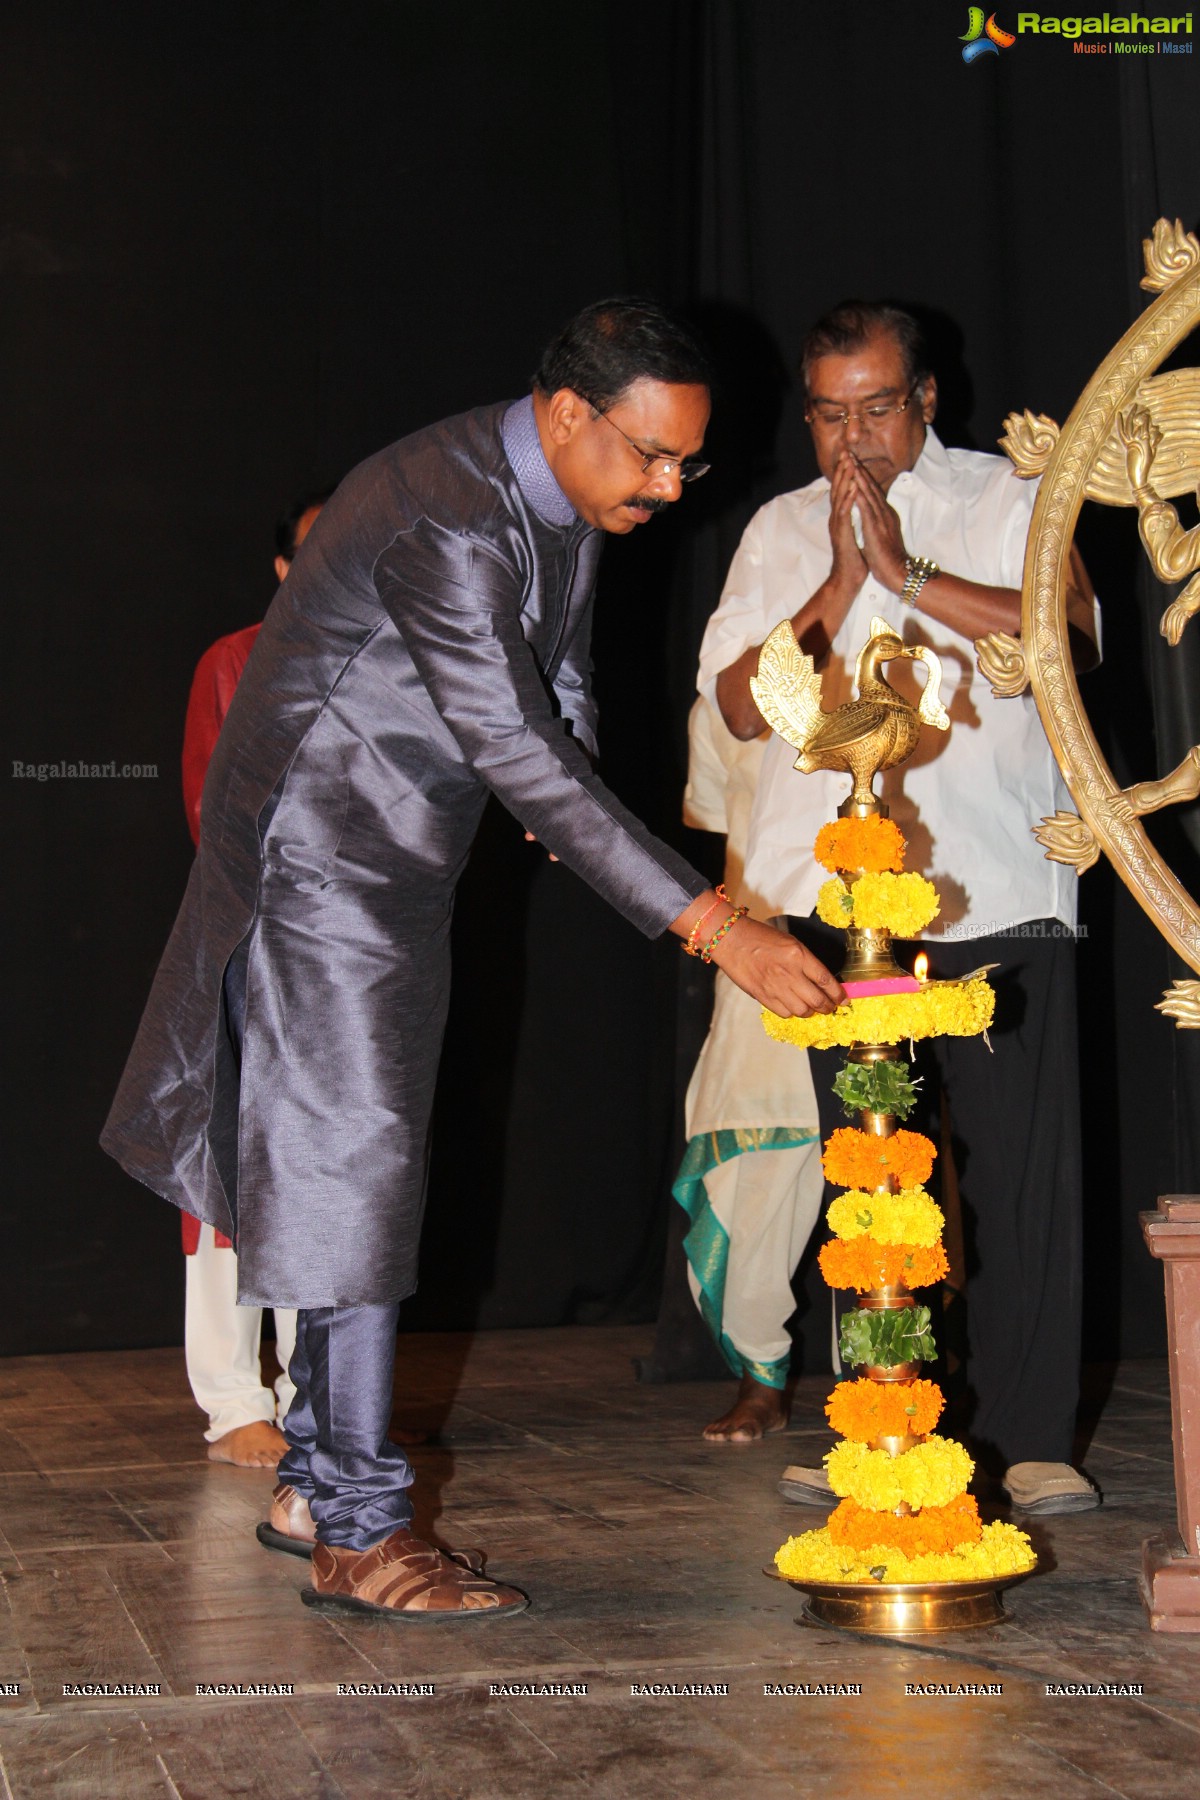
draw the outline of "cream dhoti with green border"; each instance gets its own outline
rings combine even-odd
[[[807,1060],[765,1037],[758,1005],[718,971],[711,1028],[692,1076],[685,1104],[687,1147],[672,1191],[692,1222],[685,1240],[689,1284],[701,1313],[733,1372],[778,1389],[786,1383],[791,1345],[786,1323],[795,1309],[790,1280],[816,1224],[824,1188],[815,1096]]]
[[[692,1222],[685,1240],[689,1284],[703,1317],[734,1373],[782,1389],[787,1377],[790,1348],[787,1322],[795,1308],[790,1281],[816,1222],[823,1194],[817,1106],[807,1056],[767,1038],[757,1004],[717,971],[711,1027],[690,1082],[685,1103],[687,1147],[672,1191]],[[743,867],[750,815],[767,736],[747,742],[733,738],[713,705],[703,698],[695,702],[689,720],[689,767],[683,814],[690,827],[726,834],[725,883],[731,898],[763,918],[770,908],[744,884]]]

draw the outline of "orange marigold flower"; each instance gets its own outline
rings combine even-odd
[[[884,1383],[861,1379],[839,1383],[829,1398],[825,1410],[832,1429],[845,1438],[871,1444],[880,1435],[900,1437],[908,1433],[922,1437],[935,1429],[944,1405],[943,1395],[936,1383],[922,1379],[906,1383]]]
[[[848,1498],[841,1501],[827,1521],[831,1543],[862,1550],[878,1546],[896,1550],[908,1555],[948,1552],[978,1542],[983,1534],[975,1498],[962,1493],[946,1505],[926,1508],[907,1516],[869,1511]]]
[[[902,1285],[910,1289],[926,1287],[943,1280],[948,1273],[948,1263],[941,1242],[928,1247],[909,1244],[883,1244],[867,1236],[850,1239],[832,1239],[823,1246],[819,1254],[819,1267],[828,1286],[865,1292],[877,1288]]]
[[[901,1129],[887,1138],[879,1138],[853,1127],[835,1129],[827,1141],[823,1156],[823,1167],[827,1180],[837,1185],[870,1191],[882,1185],[888,1176],[895,1176],[901,1189],[922,1186],[929,1178],[937,1151],[931,1139],[921,1134]]]
[[[833,874],[841,870],[899,873],[903,870],[905,839],[893,820],[876,815],[862,819],[842,819],[824,824],[815,839],[814,850],[817,861]]]

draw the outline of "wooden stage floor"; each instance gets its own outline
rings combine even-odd
[[[831,1442],[821,1412],[827,1381],[801,1383],[791,1431],[752,1448],[706,1447],[698,1431],[732,1391],[720,1386],[639,1387],[630,1360],[649,1349],[648,1329],[577,1329],[402,1338],[397,1421],[436,1428],[436,1438],[415,1453],[426,1525],[454,1545],[487,1547],[493,1572],[529,1589],[534,1606],[519,1618],[440,1628],[313,1614],[299,1602],[306,1564],[259,1548],[254,1536],[272,1478],[208,1463],[178,1350],[45,1357],[0,1361],[0,1684],[0,1769],[1,1800],[216,1800],[228,1796],[539,1800],[544,1794],[651,1800],[695,1791],[712,1800],[875,1792],[942,1800],[1016,1795],[1190,1797],[1200,1791],[1200,1642],[1148,1632],[1135,1585],[1141,1539],[1174,1520],[1165,1364],[1131,1363],[1099,1376],[1086,1465],[1105,1493],[1103,1509],[1034,1527],[1046,1571],[1011,1592],[1005,1625],[982,1631],[889,1643],[796,1625],[799,1596],[760,1573],[783,1538],[820,1520],[776,1496],[781,1466],[816,1459]],[[1140,1698],[1046,1694],[1063,1683],[1143,1684]],[[203,1697],[198,1684],[290,1685],[290,1695]],[[858,1695],[764,1695],[765,1685],[860,1684]],[[432,1686],[426,1696],[338,1694],[338,1683]],[[1001,1686],[999,1695],[906,1694],[906,1685]],[[492,1693],[507,1684],[587,1687],[576,1695]],[[159,1693],[103,1697],[72,1686],[128,1683]],[[651,1685],[727,1687],[727,1693],[633,1694]]]

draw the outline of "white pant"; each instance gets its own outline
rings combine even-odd
[[[287,1373],[296,1337],[296,1311],[274,1308],[277,1356],[282,1368],[273,1393],[263,1386],[259,1357],[262,1316],[261,1308],[237,1305],[237,1260],[233,1249],[215,1246],[213,1226],[202,1222],[197,1252],[186,1256],[185,1321],[185,1358],[189,1382],[197,1404],[210,1416],[205,1438],[212,1443],[242,1425],[284,1418],[296,1393]]]

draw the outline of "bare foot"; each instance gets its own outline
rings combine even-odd
[[[747,1374],[742,1377],[736,1402],[726,1414],[706,1426],[702,1435],[706,1441],[725,1443],[750,1443],[786,1429],[788,1414],[783,1392],[759,1382]]]
[[[241,1467],[274,1468],[290,1448],[283,1434],[270,1422],[256,1421],[230,1431],[208,1446],[208,1458],[213,1461],[228,1463]]]

